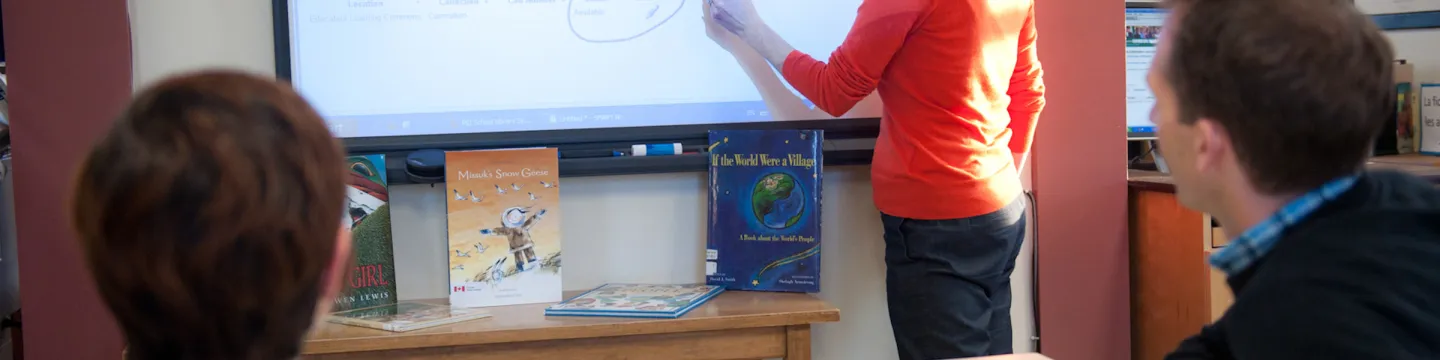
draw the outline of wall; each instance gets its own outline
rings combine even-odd
[[[1396,51],[1398,59],[1404,59],[1416,65],[1416,80],[1423,82],[1440,82],[1440,47],[1437,47],[1437,39],[1440,39],[1440,29],[1421,29],[1417,30],[1399,30],[1386,32]]]
[[[1036,141],[1034,188],[1039,201],[1039,278],[1041,351],[1052,358],[1070,360],[1108,360],[1129,358],[1129,287],[1124,120],[1124,49],[1118,35],[1123,26],[1124,2],[1112,0],[1037,0],[1037,25],[1039,29],[1039,56],[1046,70],[1047,106]]]
[[[123,2],[110,1],[7,0],[3,2],[4,27],[13,140],[12,182],[16,215],[21,292],[25,354],[31,359],[116,359],[120,354],[120,339],[82,267],[65,210],[73,171],[92,140],[104,131],[129,97],[131,84],[129,35]]]
[[[567,258],[563,281],[567,290],[585,289],[607,282],[694,282],[703,280],[704,192],[705,177],[700,173],[564,179],[562,211],[567,214],[562,227],[567,253],[592,255]],[[852,359],[876,360],[896,358],[885,305],[882,229],[870,198],[868,167],[843,167],[827,169],[822,233],[825,237],[821,297],[842,310],[842,322],[816,328],[814,351],[817,359],[837,360]],[[268,1],[182,0],[131,0],[136,87],[162,77],[207,66],[222,66],[273,74],[273,50],[270,8]],[[444,188],[425,185],[405,185],[392,188],[400,296],[404,299],[445,297],[446,291]],[[1022,253],[1014,278],[1015,350],[1030,351],[1033,331],[1030,302],[1030,258],[1028,244]]]

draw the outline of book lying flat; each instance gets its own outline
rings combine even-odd
[[[665,318],[678,318],[724,291],[724,286],[698,284],[606,284],[547,308],[544,313],[548,316],[590,316],[613,317]]]
[[[487,310],[475,308],[455,308],[448,305],[408,301],[402,301],[395,304],[344,311],[331,314],[328,320],[334,323],[398,332],[410,331],[471,320],[490,317],[491,315]]]

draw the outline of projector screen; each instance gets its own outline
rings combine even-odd
[[[1126,8],[1125,20],[1126,30],[1126,116],[1127,132],[1130,137],[1152,137],[1156,127],[1150,117],[1150,112],[1154,105],[1155,101],[1146,79],[1154,57],[1167,10],[1155,8]]]
[[[830,118],[797,93],[758,54],[728,34],[708,32],[702,16],[702,0],[288,0],[289,80],[326,118],[337,135],[344,138],[739,123]],[[845,39],[861,0],[756,1],[757,9],[767,23],[798,49],[823,60]],[[872,94],[844,118],[872,118],[881,115],[878,99]]]

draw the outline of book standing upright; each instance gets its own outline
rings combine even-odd
[[[557,150],[552,148],[524,149],[461,151],[446,153],[447,214],[450,304],[457,307],[482,307],[562,301],[561,272],[561,242]]]
[[[708,284],[725,286],[729,289],[793,292],[820,292],[820,282],[822,151],[823,132],[818,130],[739,130],[741,131],[710,131],[709,213],[706,261],[706,278]]]
[[[1420,86],[1415,81],[1414,73],[1415,65],[1404,60],[1397,60],[1393,70],[1393,75],[1395,79],[1397,99],[1397,107],[1395,113],[1395,153],[1400,154],[1414,153],[1418,151],[1418,137],[1417,130],[1420,126],[1419,106],[1418,102]],[[1387,134],[1382,134],[1379,141],[1386,142]],[[1378,153],[1389,149],[1376,149]],[[1380,146],[1390,146],[1387,142]],[[1387,130],[1391,127],[1387,125]]]
[[[1420,107],[1419,152],[1427,155],[1440,156],[1440,84],[1422,84],[1418,100]]]
[[[1412,88],[1411,83],[1396,83],[1397,105],[1395,115],[1396,139],[1396,148],[1397,154],[1406,154],[1415,152],[1416,139],[1414,130],[1416,122],[1416,107],[1413,99],[1418,98]]]
[[[358,308],[365,308],[395,304],[397,300],[397,290],[394,269],[393,244],[388,197],[388,180],[385,171],[385,155],[366,155],[347,157],[347,212],[342,222],[351,233],[354,265],[344,279],[344,288],[334,300],[332,311],[342,311]]]

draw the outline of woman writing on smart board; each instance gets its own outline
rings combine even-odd
[[[902,359],[958,358],[1011,352],[1010,297],[1009,279],[1025,232],[1024,206],[1019,171],[1029,151],[1038,117],[1044,105],[1042,71],[1037,56],[1033,0],[866,0],[861,5],[851,32],[825,63],[797,51],[762,21],[750,0],[709,0],[706,19],[738,36],[777,69],[791,85],[829,115],[843,115],[865,96],[877,91],[885,106],[872,169],[873,197],[885,227],[888,302],[895,339]]]
[[[864,117],[868,114],[879,114],[879,98],[873,94],[862,99],[846,113],[833,115],[807,105],[803,99],[791,92],[777,75],[768,61],[737,36],[715,22],[705,21],[707,36],[723,49],[732,54],[741,68],[757,89],[772,119],[781,121],[788,120],[811,120],[822,119]],[[704,15],[707,20],[710,16],[710,7],[706,6]]]

